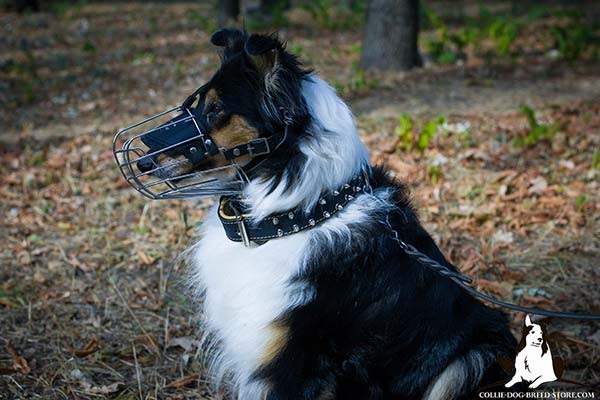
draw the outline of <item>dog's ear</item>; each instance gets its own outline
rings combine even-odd
[[[280,61],[280,52],[282,49],[282,45],[274,35],[264,35],[252,34],[245,43],[244,51],[256,69],[263,78],[274,70]]]
[[[529,327],[530,326],[534,325],[533,324],[531,320],[529,315],[527,314],[525,318],[525,326]]]
[[[241,31],[237,29],[229,28],[223,28],[213,33],[210,40],[213,45],[221,47],[224,49],[223,55],[225,60],[226,60],[235,54],[241,52],[244,47],[244,42],[245,34]]]

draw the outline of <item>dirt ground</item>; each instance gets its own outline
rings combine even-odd
[[[188,292],[184,251],[198,239],[194,227],[200,223],[210,201],[148,201],[135,194],[120,177],[111,152],[112,136],[118,129],[177,104],[212,75],[220,59],[208,41],[215,24],[209,6],[196,3],[87,3],[57,11],[23,15],[0,13],[0,352],[0,399],[221,399],[224,394],[210,389],[199,344],[198,307]],[[600,62],[587,53],[572,61],[558,58],[544,27],[562,23],[556,16],[529,21],[515,42],[516,55],[485,60],[468,50],[466,61],[449,64],[428,61],[424,68],[402,73],[364,72],[355,66],[360,54],[361,30],[308,24],[305,10],[298,10],[279,31],[291,50],[336,87],[353,108],[362,138],[370,148],[374,164],[383,162],[409,183],[424,223],[451,261],[476,279],[477,287],[488,294],[521,304],[559,310],[600,313]],[[600,323],[546,318],[555,352],[565,360],[565,378],[593,385],[600,383]],[[415,133],[426,128],[427,122],[443,115],[444,121],[422,151],[401,142],[397,135],[403,112],[413,121]],[[520,108],[525,103],[535,112],[536,125],[553,129],[554,135],[537,139],[526,146],[515,146],[515,139],[527,137],[533,128]],[[517,338],[524,315],[509,313]],[[422,38],[435,37],[435,29],[425,26]]]

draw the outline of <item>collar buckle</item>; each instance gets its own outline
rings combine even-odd
[[[251,141],[247,143],[247,150],[249,155],[253,157],[263,155],[270,154],[271,152],[270,146],[267,138],[258,138],[258,139]]]
[[[234,211],[236,219],[239,234],[245,247],[250,247],[250,239],[245,225],[243,216],[242,215],[234,201],[230,202],[230,208]]]
[[[245,225],[243,218],[241,216],[237,216],[236,218],[239,231],[243,243],[245,247],[250,247],[250,241]]]

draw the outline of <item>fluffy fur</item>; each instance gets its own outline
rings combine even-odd
[[[200,242],[193,249],[191,285],[203,300],[202,313],[212,377],[238,399],[454,399],[472,395],[479,384],[494,382],[504,377],[495,362],[496,356],[512,357],[515,344],[504,315],[469,296],[446,278],[440,276],[404,254],[392,239],[390,225],[406,243],[410,243],[432,258],[452,268],[421,225],[404,186],[389,177],[385,169],[370,167],[366,149],[359,139],[350,111],[330,86],[315,75],[302,69],[297,61],[274,36],[251,35],[235,30],[222,30],[213,35],[213,43],[224,48],[223,65],[206,87],[215,89],[225,113],[238,113],[263,136],[284,129],[285,120],[291,121],[288,138],[278,151],[248,173],[251,180],[243,195],[255,223],[270,214],[298,207],[309,211],[323,192],[335,189],[359,173],[367,172],[373,190],[360,194],[340,212],[312,229],[250,247],[228,240],[213,208],[202,226]]]

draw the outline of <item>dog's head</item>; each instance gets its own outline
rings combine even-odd
[[[222,64],[213,76],[199,91],[195,114],[201,131],[208,136],[218,149],[232,148],[262,137],[268,137],[284,130],[286,125],[302,124],[307,120],[308,114],[301,93],[301,81],[307,74],[295,57],[286,51],[284,44],[272,35],[249,34],[236,29],[221,29],[212,35],[211,42],[222,49]],[[229,165],[230,161],[220,152],[195,160],[189,154],[198,150],[195,142],[188,142],[184,145],[172,147],[172,140],[160,140],[152,133],[142,139],[154,156],[141,159],[136,166],[142,172],[150,172],[162,178],[174,178],[189,175],[197,170],[210,170]],[[251,162],[252,155],[243,155],[234,161],[242,167]],[[223,169],[217,177],[226,179],[228,174],[233,174],[232,170]],[[285,139],[288,149],[295,139],[292,134]]]
[[[530,347],[541,348],[544,355],[548,349],[548,346],[546,342],[546,335],[547,333],[544,324],[536,324],[532,322],[530,316],[526,314],[525,323],[523,329],[522,336],[518,351],[520,351],[526,347]]]

